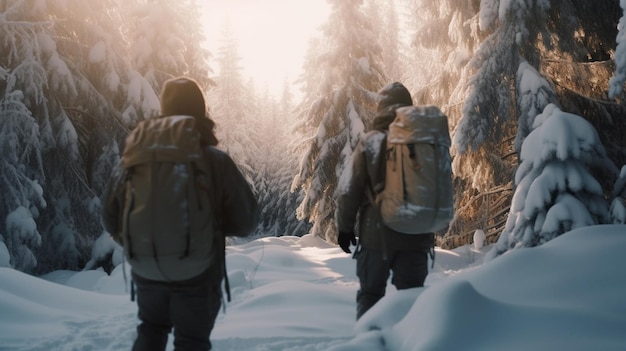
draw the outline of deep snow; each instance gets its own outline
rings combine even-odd
[[[355,324],[355,295],[358,285],[355,275],[355,262],[338,248],[308,235],[303,237],[262,238],[248,243],[228,246],[227,260],[233,300],[219,316],[211,339],[216,350],[543,350],[626,350],[626,254],[626,224],[587,227],[569,232],[540,247],[513,250],[487,263],[481,262],[489,247],[476,249],[469,245],[450,251],[438,249],[434,268],[427,279],[425,288],[396,291],[390,284],[387,296]],[[40,277],[33,277],[8,268],[0,268],[0,350],[129,350],[135,334],[136,308],[126,291],[123,270],[120,264],[109,277],[101,270],[77,272],[59,271]],[[168,350],[174,349],[170,339]]]

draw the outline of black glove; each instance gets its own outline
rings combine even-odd
[[[339,232],[338,239],[338,243],[342,250],[347,253],[351,253],[350,246],[350,244],[355,245],[357,244],[355,235],[354,231],[349,231],[351,232]]]

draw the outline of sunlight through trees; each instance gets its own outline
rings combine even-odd
[[[514,178],[521,166],[524,141],[537,130],[536,119],[552,104],[565,113],[585,119],[595,130],[606,153],[606,162],[585,164],[581,173],[596,179],[601,189],[592,194],[613,205],[602,221],[623,221],[623,202],[613,201],[624,192],[613,190],[625,177],[617,171],[626,163],[624,70],[623,27],[623,11],[618,0],[595,2],[580,0],[547,1],[449,0],[434,1],[328,0],[329,15],[306,37],[286,40],[264,35],[260,25],[256,34],[263,42],[278,41],[280,49],[257,48],[259,57],[270,52],[279,57],[299,43],[307,46],[301,70],[278,77],[284,84],[279,95],[244,68],[240,39],[225,22],[210,36],[220,40],[215,49],[208,50],[205,12],[220,1],[110,0],[94,1],[0,0],[0,206],[0,252],[8,252],[10,266],[34,274],[61,269],[82,269],[89,260],[91,269],[110,264],[115,246],[92,251],[96,239],[104,235],[100,219],[100,197],[113,165],[118,161],[127,133],[141,120],[159,116],[159,88],[166,79],[184,74],[195,78],[205,91],[211,116],[216,122],[219,146],[231,154],[254,188],[263,213],[256,236],[301,235],[309,232],[335,243],[334,198],[337,182],[361,135],[370,129],[378,90],[391,81],[401,80],[413,94],[415,104],[437,104],[448,117],[453,139],[456,217],[446,232],[439,233],[439,245],[451,247],[470,242],[477,229],[485,232],[487,242],[494,243],[501,234],[519,231],[505,226],[508,219],[519,215],[511,204],[521,185]],[[591,203],[579,193],[570,193],[585,206]],[[268,2],[262,14],[281,11]],[[269,69],[272,60],[257,60]],[[287,24],[299,20],[293,13]]]

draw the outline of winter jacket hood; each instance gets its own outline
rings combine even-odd
[[[384,87],[378,92],[379,100],[377,107],[377,116],[374,121],[374,130],[388,130],[389,126],[393,121],[396,115],[395,110],[401,107],[414,105],[409,91],[405,86],[398,82],[394,82]]]
[[[381,114],[383,111],[387,110],[397,104],[396,108],[400,106],[408,106],[413,105],[413,103],[410,92],[408,90],[404,85],[398,82],[394,82],[384,87],[378,92],[379,98],[377,109],[377,113]]]
[[[214,133],[215,123],[208,115],[203,93],[196,81],[190,78],[184,77],[180,77],[166,81],[163,86],[160,96],[161,112],[162,116],[182,115],[193,116],[196,120],[196,125],[201,135],[201,140],[204,145],[217,145],[218,141]]]

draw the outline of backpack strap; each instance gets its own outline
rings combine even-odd
[[[156,265],[158,269],[167,282],[171,282],[172,280],[169,276],[165,274],[164,270],[162,269],[161,264],[157,250],[155,232],[156,232],[155,223],[155,219],[157,215],[154,211],[154,206],[150,206],[150,235],[152,236],[151,240],[152,252]],[[157,159],[156,156],[157,156],[156,152],[150,152],[150,158],[151,158],[149,162],[150,168],[149,176],[150,180],[151,193],[156,193],[156,182],[154,181],[154,177],[156,170]]]
[[[131,260],[134,256],[132,248],[132,242],[130,236],[130,226],[129,222],[130,213],[134,206],[134,186],[132,176],[133,178],[134,168],[129,168],[126,175],[125,180],[125,192],[124,211],[122,215],[123,232],[123,236],[126,240],[126,245],[128,248],[128,256]]]
[[[434,160],[436,167],[436,175],[438,179],[440,176],[440,169],[439,165],[440,159],[438,149],[439,142],[437,138],[434,144],[431,144],[433,150],[434,156]],[[440,187],[436,185],[435,194],[435,213],[432,219],[431,225],[435,224],[435,219],[438,217],[440,209]],[[433,264],[434,268],[434,247],[432,252]]]
[[[190,231],[191,219],[191,207],[188,203],[187,212],[188,224],[186,228],[185,239],[185,249],[183,253],[178,259],[183,259],[189,256],[190,250],[190,241],[191,235]],[[192,193],[197,186],[196,176],[195,172],[195,168],[192,163],[188,162],[186,165],[187,173],[189,174],[190,180],[187,184],[188,189],[187,190],[188,194]],[[197,196],[195,200],[199,202],[199,198],[198,200]]]
[[[161,271],[159,260],[158,256],[155,237],[155,223],[154,219],[156,218],[156,214],[154,210],[154,206],[150,206],[150,211],[149,215],[150,221],[150,234],[152,237],[151,241],[152,245],[152,252],[157,265]],[[153,159],[149,162],[150,166],[150,178],[149,180],[151,189],[151,193],[155,194],[156,188],[156,184],[154,180],[155,167],[156,163],[156,153],[151,151],[151,157]]]

